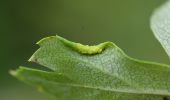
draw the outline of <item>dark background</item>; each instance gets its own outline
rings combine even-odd
[[[170,64],[170,61],[161,46],[158,42],[154,37],[150,28],[150,17],[154,9],[161,5],[166,0],[0,0],[0,100],[54,100],[51,96],[41,94],[31,87],[22,83],[18,81],[14,78],[9,75],[9,70],[14,69],[21,65],[30,66],[30,67],[39,68],[38,65],[26,62],[29,58],[34,52],[39,47],[35,43],[41,39],[45,37],[57,34],[72,41],[79,42],[86,44],[97,44],[101,42],[107,41],[111,41],[117,44],[121,48],[129,55],[132,57],[143,60],[147,60],[161,63]]]

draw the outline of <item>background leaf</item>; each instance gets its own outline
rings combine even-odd
[[[170,1],[169,1],[167,2],[162,6],[158,9],[156,10],[151,19],[151,27],[153,31],[155,36],[159,41],[162,45],[165,50],[170,57]]]
[[[80,44],[69,41],[61,37],[57,36],[53,36],[44,39],[39,42],[40,47],[31,58],[30,61],[35,62],[48,68],[52,71],[48,72],[44,71],[30,69],[23,67],[19,68],[16,72],[12,72],[12,74],[21,80],[35,86],[39,88],[39,90],[47,92],[56,96],[60,100],[114,100],[161,100],[166,97],[170,95],[170,78],[167,76],[170,76],[170,67],[166,65],[145,62],[133,59],[129,57],[119,48],[114,44],[110,42],[105,42],[103,46],[101,47],[102,51],[100,52],[93,51],[93,54],[89,54],[88,52],[84,53],[80,52],[86,48],[90,48],[85,50],[91,50],[101,45],[95,46],[89,46],[85,45],[80,48]]]

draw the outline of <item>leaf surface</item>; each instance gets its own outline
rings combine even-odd
[[[169,100],[166,98],[170,96],[170,67],[166,65],[142,61],[134,59],[129,57],[119,48],[111,42],[102,43],[96,46],[90,46],[72,42],[58,36],[54,36],[43,39],[37,43],[41,46],[32,56],[29,61],[42,65],[52,70],[48,72],[40,70],[25,68],[27,67],[21,67],[17,70],[12,72],[13,75],[19,79],[27,83],[39,88],[39,90],[52,94],[58,98],[57,100]]]

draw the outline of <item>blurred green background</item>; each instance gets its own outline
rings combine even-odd
[[[43,95],[33,88],[18,81],[14,78],[9,75],[8,73],[10,69],[16,69],[19,65],[31,66],[35,68],[41,68],[38,65],[26,62],[29,58],[38,47],[35,43],[39,40],[45,37],[57,34],[70,40],[87,44],[97,44],[101,42],[108,41],[112,41],[125,51],[130,56],[135,58],[168,64],[170,64],[170,61],[161,46],[158,42],[154,37],[150,28],[149,21],[150,23],[150,17],[154,9],[160,5],[166,0],[1,0],[0,7],[0,68],[0,100],[55,100],[50,96],[45,94]]]

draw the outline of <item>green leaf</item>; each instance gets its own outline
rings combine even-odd
[[[151,19],[151,27],[153,31],[155,36],[159,41],[162,45],[165,50],[169,56],[170,58],[170,1],[168,0],[168,2],[167,2],[155,11]]]
[[[22,81],[23,81],[36,87],[41,91],[46,92],[52,94],[58,98],[57,100],[169,100],[167,99],[170,95],[170,66],[165,65],[137,60],[129,57],[119,48],[111,42],[102,43],[96,46],[90,46],[72,42],[58,36],[53,36],[44,39],[37,43],[41,46],[34,54],[29,61],[37,63],[50,69],[52,71],[45,71],[21,67],[17,70],[10,73]]]

